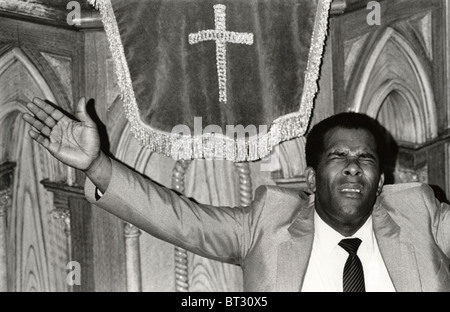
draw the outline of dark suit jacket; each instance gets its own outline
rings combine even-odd
[[[112,177],[107,190],[100,200],[94,200],[95,187],[88,179],[85,186],[86,196],[92,203],[129,222],[154,236],[202,256],[221,261],[241,265],[243,270],[245,291],[300,291],[312,249],[314,233],[314,196],[307,196],[291,190],[273,186],[265,186],[257,188],[254,202],[248,207],[215,207],[196,203],[137,174],[117,162],[113,161]],[[374,207],[373,214],[373,227],[381,253],[393,283],[397,291],[450,291],[450,207],[437,201],[431,188],[424,184],[411,183],[385,186]]]

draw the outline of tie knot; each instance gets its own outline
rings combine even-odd
[[[362,241],[358,238],[353,238],[349,239],[343,239],[339,242],[339,246],[340,246],[345,250],[351,255],[355,255]]]

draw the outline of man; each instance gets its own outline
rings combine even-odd
[[[38,98],[27,105],[32,114],[24,114],[23,119],[34,127],[28,134],[58,159],[68,165],[84,171],[87,176],[85,191],[89,201],[159,238],[208,258],[241,265],[243,270],[245,291],[450,291],[450,207],[437,201],[430,187],[418,183],[384,186],[385,149],[383,139],[374,120],[362,114],[346,113],[333,116],[317,124],[309,134],[306,149],[308,167],[306,171],[307,182],[314,194],[310,195],[272,186],[263,186],[256,189],[255,199],[249,207],[216,207],[198,204],[161,186],[109,158],[100,151],[100,141],[96,125],[86,112],[85,98],[81,98],[77,106],[77,122]]]

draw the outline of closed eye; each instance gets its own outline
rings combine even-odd
[[[329,153],[328,156],[329,159],[339,159],[346,158],[348,154],[349,153],[341,152],[334,151],[334,152]]]
[[[347,152],[334,151],[332,152],[331,152],[327,155],[329,160],[337,160],[346,159],[350,156]],[[362,153],[354,157],[357,157],[358,161],[375,163],[378,159],[371,153]]]
[[[366,161],[376,161],[376,158],[373,154],[369,153],[363,153],[358,156],[359,160]]]

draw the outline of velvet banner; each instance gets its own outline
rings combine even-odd
[[[256,160],[269,155],[274,146],[285,140],[304,135],[308,125],[315,95],[325,36],[327,31],[328,15],[331,0],[92,0],[88,0],[100,10],[114,60],[116,73],[124,102],[125,111],[134,135],[139,142],[154,151],[177,159],[210,158],[244,161]]]

